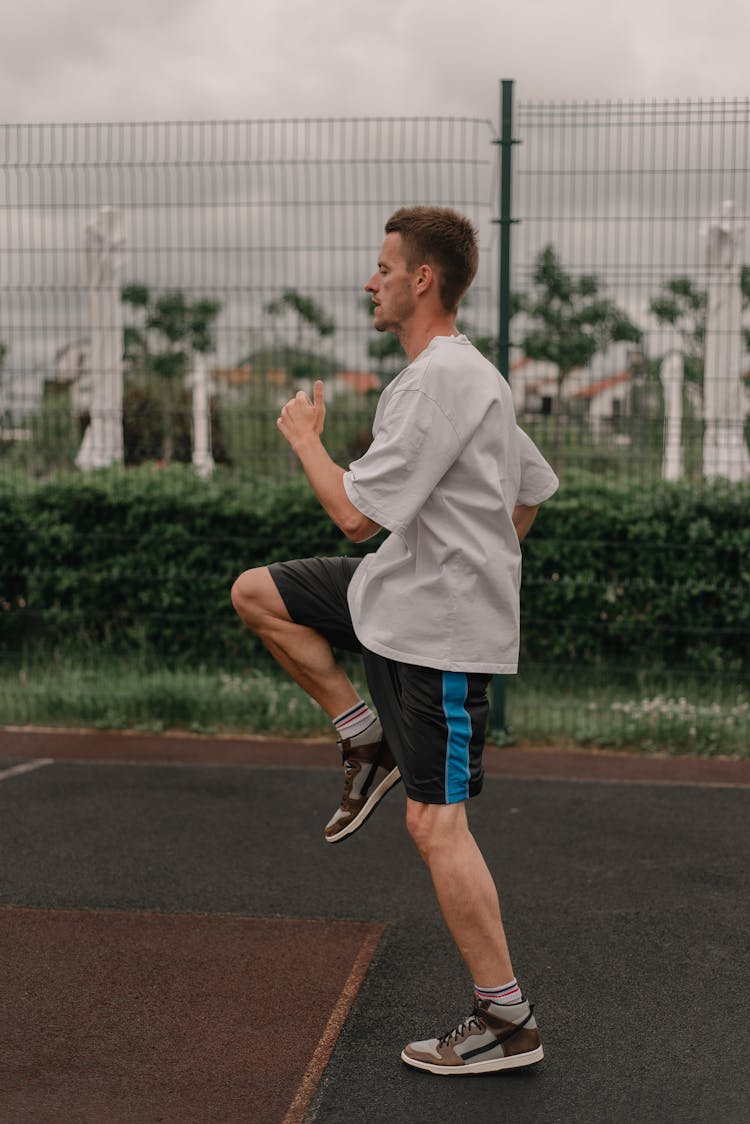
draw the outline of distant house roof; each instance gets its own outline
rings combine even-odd
[[[525,388],[527,394],[542,394],[545,389],[549,388],[555,394],[557,387],[558,367],[552,361],[544,359],[535,359],[528,357],[524,357],[511,364],[510,370],[511,380],[513,375],[525,375]],[[576,367],[567,373],[566,380],[566,391],[571,382],[584,374],[586,368]]]
[[[572,397],[580,399],[591,399],[595,397],[599,394],[616,386],[627,382],[631,379],[631,375],[629,371],[626,371],[607,377],[589,385],[575,392]]]
[[[365,393],[379,390],[381,386],[381,380],[379,376],[372,372],[348,371],[337,372],[335,378],[345,383],[358,393]]]
[[[526,389],[529,394],[541,393],[545,388],[555,389],[557,384],[557,379],[554,376],[541,379],[533,383],[529,383]]]
[[[240,385],[252,379],[253,375],[252,365],[247,364],[226,368],[212,368],[211,373],[214,378],[232,385]]]

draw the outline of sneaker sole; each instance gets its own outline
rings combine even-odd
[[[401,779],[400,770],[396,767],[390,771],[387,775],[373,791],[363,807],[354,819],[350,822],[335,835],[323,835],[326,843],[336,843],[343,840],[355,832],[361,827],[383,798]]]
[[[401,1059],[410,1066],[442,1076],[450,1076],[473,1075],[525,1067],[537,1064],[543,1060],[544,1053],[541,1045],[536,1050],[517,1055],[483,1061],[473,1062],[460,1066],[453,1066],[434,1064],[417,1060],[407,1055],[404,1050],[401,1054]]]

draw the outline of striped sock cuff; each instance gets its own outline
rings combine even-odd
[[[515,977],[511,981],[499,987],[491,988],[486,988],[475,985],[474,990],[477,998],[499,1004],[505,1005],[519,1003],[524,999],[520,988]]]
[[[334,719],[333,723],[339,735],[343,738],[348,738],[356,736],[370,726],[375,720],[376,716],[365,702],[362,700]]]

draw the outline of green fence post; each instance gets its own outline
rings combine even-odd
[[[513,80],[503,80],[500,84],[500,134],[494,143],[500,146],[500,217],[493,220],[500,226],[497,296],[497,363],[499,371],[508,380],[510,373],[510,280],[510,229],[516,221],[513,217],[511,192],[513,181],[513,145],[519,143],[513,135]],[[500,735],[503,741],[509,741],[510,733],[505,715],[506,676],[494,676],[489,690],[489,727],[495,736]]]
[[[500,146],[500,218],[492,221],[500,225],[498,272],[498,331],[497,354],[498,368],[505,378],[509,380],[509,370],[511,303],[510,277],[511,228],[515,221],[512,217],[512,149],[519,141],[513,137],[513,80],[502,80],[501,86],[500,118],[501,122],[500,137],[493,142]],[[505,676],[495,675],[492,681],[490,693],[490,727],[495,735],[501,734],[504,740],[509,740],[510,732],[506,722],[505,703]]]
[[[493,742],[501,744],[509,744],[512,739],[510,729],[506,723],[505,707],[506,695],[506,675],[495,675],[492,679],[489,692],[490,706],[490,713],[489,730]]]
[[[520,142],[513,137],[513,80],[502,80],[501,85],[501,127],[500,136],[494,143],[500,146],[500,156],[501,162],[499,182],[500,192],[500,218],[493,221],[500,226],[498,273],[498,367],[505,378],[509,380],[509,368],[511,304],[510,275],[511,249],[511,228],[517,220],[512,219],[512,147]]]

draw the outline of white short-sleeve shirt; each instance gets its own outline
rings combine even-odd
[[[518,662],[521,553],[511,516],[516,503],[532,506],[544,501],[556,491],[558,479],[531,440],[517,427],[509,386],[496,369],[464,336],[438,337],[382,392],[374,420],[372,446],[343,476],[346,494],[357,509],[391,533],[377,551],[365,557],[351,583],[348,596],[354,629],[364,647],[395,660],[449,671],[514,673]]]

